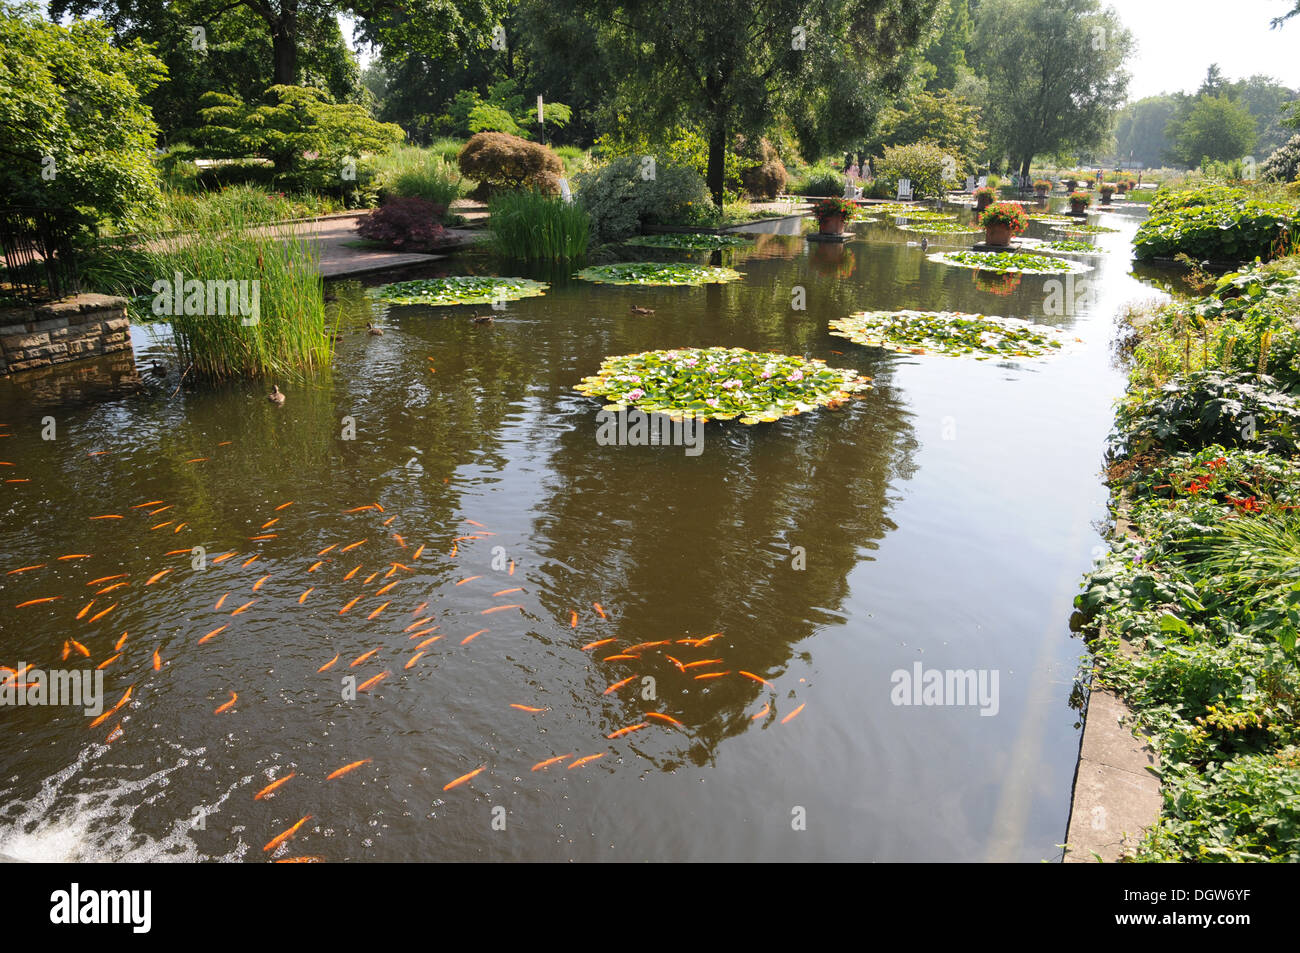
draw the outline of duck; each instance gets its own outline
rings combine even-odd
[[[474,323],[481,324],[492,324],[494,319],[492,315],[480,315],[476,312],[472,312],[471,319]]]
[[[272,403],[278,406],[284,404],[285,399],[285,395],[278,390],[278,385],[273,385],[272,391],[268,396],[268,400]]]
[[[368,332],[372,335],[380,336],[384,334],[384,329],[373,326],[369,321],[367,323]]]
[[[923,252],[928,250],[929,244],[928,238],[923,237],[921,241],[921,248]]]
[[[644,315],[655,314],[655,309],[632,305],[630,309],[632,313]]]

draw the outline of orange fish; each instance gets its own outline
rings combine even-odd
[[[428,606],[428,602],[426,601],[417,606],[412,612],[412,616],[417,616]]]
[[[120,651],[127,640],[128,633],[124,632],[115,645],[114,648],[115,651]]]
[[[259,791],[254,796],[254,800],[261,800],[272,793],[296,775],[296,772],[292,772],[287,775],[273,782]]]
[[[165,522],[157,524],[149,528],[153,531],[172,525],[174,521],[169,520]]]
[[[725,676],[725,675],[729,674],[729,671],[723,671],[725,672],[707,673],[695,676],[694,677],[695,680],[707,680]]]
[[[697,647],[701,647],[705,645],[709,642],[722,636],[722,633],[715,633],[703,638],[697,639],[695,643]]]
[[[96,591],[96,595],[105,594],[119,588],[129,586],[129,582],[119,582],[103,588]]]
[[[602,659],[602,661],[623,660],[635,660],[639,661],[639,656],[628,654],[616,654],[614,655],[608,656]]]
[[[475,576],[467,577],[455,583],[454,585],[458,586],[477,579],[482,578],[480,574]]]
[[[222,632],[228,627],[228,623],[223,625],[213,630],[198,640],[198,644],[203,644]]]
[[[168,556],[183,554],[188,554],[192,552],[192,549],[184,548],[186,549],[181,549],[169,551],[163,555]]]
[[[317,671],[319,673],[326,671],[334,665],[339,659],[341,655],[337,654],[331,660],[320,667]]]
[[[312,816],[308,815],[301,819],[289,829],[278,835],[265,845],[263,849],[264,853],[270,851],[281,845],[296,833]]]
[[[701,660],[686,664],[682,666],[683,670],[686,669],[698,666],[714,664],[722,662],[722,659],[711,659],[707,660]]]
[[[499,597],[505,595],[523,591],[523,588],[512,588],[503,590],[493,593],[493,597]]]
[[[237,703],[237,694],[233,691],[230,692],[231,696],[229,700],[214,710],[214,714],[220,714],[231,709]]]
[[[92,580],[86,584],[88,586],[97,585],[101,583],[110,581],[114,579],[125,578],[130,574],[124,573],[117,574],[103,577]],[[14,570],[10,572],[18,572],[23,570]],[[40,568],[38,567],[24,567],[27,568]],[[42,566],[45,564],[38,564]]]
[[[65,640],[62,651],[61,659],[65,661],[67,660],[71,651],[69,641]]]
[[[577,611],[571,610],[571,615],[570,622],[571,628],[577,627],[578,622],[578,616]]]
[[[644,650],[644,649],[662,646],[671,644],[671,640],[661,640],[663,641],[643,642],[629,647],[623,650],[630,653]]]
[[[121,653],[118,653],[105,660],[97,666],[97,670],[103,669],[119,658]]]
[[[263,534],[249,537],[249,541],[260,541],[278,538],[278,534],[272,533],[270,534]],[[179,528],[173,532],[179,532]],[[181,525],[187,525],[186,523]]]
[[[394,521],[396,517],[395,516],[387,518],[387,520],[383,521],[382,525],[386,527],[390,525]]]
[[[612,638],[608,638],[589,643],[581,647],[581,651],[585,651],[592,650],[598,647],[615,642],[618,639]]]
[[[264,531],[279,521],[280,518],[274,518],[265,523],[259,528]]]
[[[751,720],[757,720],[766,717],[770,710],[770,704],[765,704],[762,710],[761,710],[756,714],[751,717]]]
[[[134,505],[135,506],[130,507],[134,509],[145,508],[158,505],[164,503],[164,500],[156,500]]]
[[[449,555],[451,557],[455,557],[458,553],[458,546],[454,543]]]
[[[368,680],[357,688],[357,692],[362,692],[367,691],[387,677],[391,673],[388,671],[384,671]]]
[[[176,534],[180,532],[183,529],[188,526],[188,522],[182,522],[173,528],[173,533]]]
[[[781,719],[781,723],[784,724],[795,718],[804,708],[806,703],[801,703],[798,707]]]
[[[384,594],[391,590],[398,583],[395,581],[384,586],[378,590],[377,590],[375,594],[376,596]]]
[[[323,858],[319,856],[300,856],[278,859],[273,862],[277,864],[302,863],[319,863],[323,861]]]
[[[361,600],[364,596],[357,596],[344,605],[339,611],[340,615],[347,613],[350,609],[354,607],[357,602]]]
[[[374,618],[378,615],[391,603],[386,601],[375,609],[367,616],[367,620],[370,620]]]
[[[92,624],[113,610],[119,603],[114,603],[113,605],[101,611],[89,619],[88,622]]]
[[[607,618],[606,614],[601,605],[593,602],[592,605],[593,607],[603,620]]]
[[[464,522],[479,528],[484,528],[484,524],[478,522],[470,519],[465,519]]]
[[[258,600],[250,600],[250,601],[242,605],[230,613],[233,616],[237,615],[243,612],[253,605]]]
[[[323,565],[324,561],[318,561],[308,568],[308,572],[313,572],[321,566]]]
[[[158,649],[155,649],[153,656],[153,670],[158,671],[161,669],[162,665],[160,654]]]
[[[412,556],[412,560],[418,560],[426,548],[424,544],[421,544],[414,552]]]
[[[607,739],[614,739],[648,727],[648,723],[643,722],[619,729],[607,735]]]
[[[362,567],[359,565],[353,569],[346,574],[343,581],[348,581],[359,572]]]
[[[32,605],[56,601],[61,597],[56,596],[54,597],[44,597],[26,601],[17,605],[16,608],[21,608]]]
[[[336,770],[327,776],[327,780],[332,780],[345,775],[363,765],[372,762],[372,759],[367,758],[346,765]]]
[[[114,514],[105,514],[107,515],[93,516],[88,519],[92,520],[117,519],[123,519],[123,516]]]
[[[357,507],[342,511],[347,514],[365,511],[375,508],[373,504],[369,504]]]
[[[94,604],[93,598],[91,601],[84,606],[82,610],[80,610],[76,616],[76,619],[79,620],[83,618],[89,610]]]
[[[246,567],[259,558],[259,554],[254,554],[242,563],[242,567]]]
[[[360,655],[350,663],[349,667],[355,667],[376,654],[380,649],[374,649]]]
[[[372,573],[363,581],[363,585],[367,585],[378,575],[378,571]]]
[[[529,713],[542,713],[549,710],[549,708],[533,707],[515,703],[511,703],[509,707]]]
[[[214,606],[214,610],[220,610],[222,606],[230,594],[228,590],[218,600]]]
[[[362,545],[368,540],[364,539],[344,547],[339,550],[340,554],[349,551]]]
[[[475,632],[461,640],[460,644],[465,645],[480,635],[488,632],[488,629],[483,629]]]
[[[146,586],[151,585],[156,582],[164,576],[173,570],[169,568],[156,573],[147,580],[145,584]]]
[[[113,708],[103,713],[92,722],[89,727],[93,729],[117,712],[129,699],[133,690],[133,684],[126,691]]]
[[[443,790],[448,791],[468,781],[486,769],[487,765],[485,764],[478,768],[450,782],[444,786]]]
[[[332,550],[337,546],[337,543],[331,544],[323,549],[317,553],[318,556],[322,556],[326,554]]]
[[[646,712],[643,717],[654,718],[679,728],[685,728],[684,724],[680,721],[663,713],[657,712]]]
[[[152,516],[168,510],[174,507],[171,505],[167,505],[154,510],[149,511],[147,515]]]
[[[62,556],[56,558],[60,561],[64,561],[78,559],[90,558],[90,554],[69,554]]]
[[[634,675],[617,682],[609,686],[603,693],[604,695],[608,695],[616,691],[620,688],[635,680],[638,676]]]
[[[199,458],[195,458],[185,461],[189,464],[200,462],[205,462],[210,458],[204,457],[200,457]]]
[[[278,512],[283,510],[292,505],[293,505],[294,501],[289,501],[278,506],[274,508],[274,511]]]
[[[508,573],[509,576],[513,576],[514,571],[515,567],[515,563],[512,559],[509,564],[509,568]]]
[[[404,669],[409,669],[417,662],[419,658],[426,653],[423,651],[418,651],[403,665]]]
[[[232,551],[215,558],[212,561],[213,564],[217,564],[234,557],[238,554]]]
[[[253,586],[251,590],[255,592],[258,591],[265,582],[270,578],[271,574],[267,574],[259,579]]]
[[[432,621],[433,617],[429,616],[418,620],[412,623],[403,630],[404,632],[408,632],[413,629],[418,628]]]
[[[599,754],[591,755],[578,759],[566,767],[566,770],[571,770],[601,758],[605,756],[603,752]]]
[[[536,771],[544,769],[549,766],[572,757],[574,753],[571,752],[564,755],[553,757],[537,763],[531,769],[531,771]]]
[[[106,738],[105,743],[110,744],[120,738],[124,733],[121,723],[119,722]]]
[[[513,604],[490,607],[481,611],[481,614],[490,614],[500,611],[512,609],[523,609],[523,605]]]
[[[438,635],[425,640],[414,647],[417,649],[422,649],[426,646],[442,638],[444,636]],[[414,638],[423,633],[418,633],[417,636],[411,636]],[[429,632],[433,630],[425,630]]]
[[[90,654],[87,648],[75,639],[69,639],[70,645],[83,655],[83,657],[89,658]]]
[[[404,539],[400,534],[395,533],[391,535],[399,544],[403,548],[407,548],[407,545]]]
[[[740,669],[737,673],[743,676],[774,689],[776,687],[773,683],[754,674]]]
[[[299,596],[297,600],[299,604],[303,604],[308,596],[314,589],[316,587],[311,587],[306,590]]]

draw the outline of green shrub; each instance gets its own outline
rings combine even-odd
[[[502,193],[489,202],[489,214],[495,250],[508,257],[519,259],[564,260],[581,258],[585,255],[590,237],[591,220],[587,211],[579,205],[530,191]]]
[[[1299,209],[1293,204],[1237,198],[1212,204],[1198,204],[1156,212],[1155,206],[1161,197],[1157,196],[1152,215],[1140,225],[1134,240],[1136,257],[1143,258],[1171,257],[1182,252],[1198,260],[1247,261],[1257,258],[1267,260],[1289,252],[1292,243]]]
[[[877,179],[885,184],[895,195],[899,180],[905,178],[911,180],[914,196],[928,198],[940,198],[944,196],[948,188],[957,184],[955,176],[962,163],[932,143],[923,142],[910,145],[884,148],[884,156],[876,163]]]
[[[767,139],[763,138],[759,143],[760,162],[741,171],[741,182],[746,192],[751,196],[774,199],[785,190],[789,175],[776,150]]]
[[[702,177],[693,168],[668,161],[656,161],[650,178],[650,165],[638,157],[630,156],[606,162],[580,174],[575,181],[576,194],[590,216],[593,239],[601,243],[615,241],[638,233],[644,224],[693,224],[716,214],[709,192]]]
[[[375,159],[372,165],[375,186],[381,201],[388,197],[417,197],[447,209],[463,193],[463,180],[457,168],[432,150],[411,146],[401,145]]]
[[[1300,179],[1300,134],[1296,134],[1271,154],[1259,167],[1260,177],[1265,180],[1279,182],[1290,182]]]
[[[791,184],[791,191],[797,194],[813,196],[843,196],[846,180],[845,176],[828,163],[822,162],[810,167],[803,177]]]
[[[559,180],[565,171],[559,156],[547,147],[507,134],[496,132],[480,132],[471,137],[459,154],[458,163],[462,174],[477,181],[491,190],[511,190],[531,188],[552,196],[559,193]]]

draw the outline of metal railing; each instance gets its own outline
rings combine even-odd
[[[78,277],[72,243],[73,228],[70,214],[57,209],[25,206],[0,206],[0,296],[32,301],[56,298],[78,291]]]

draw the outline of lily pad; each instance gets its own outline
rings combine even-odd
[[[683,263],[645,262],[628,262],[588,267],[577,273],[576,278],[594,282],[624,285],[665,285],[670,286],[697,285],[735,281],[743,278],[740,273],[730,268]]]
[[[698,419],[738,420],[745,424],[768,422],[814,410],[817,406],[838,407],[851,397],[870,388],[869,378],[859,377],[855,371],[828,367],[823,361],[787,355],[754,352],[741,348],[712,347],[662,350],[605,358],[596,374],[585,378],[575,389],[584,395],[608,400],[605,409],[617,411],[631,408],[676,418],[692,416]]]
[[[1065,224],[1078,221],[1070,216],[1050,213],[1031,213],[1026,216],[1032,221],[1055,224]]]
[[[731,234],[691,233],[665,233],[637,236],[627,240],[624,244],[637,246],[691,250],[708,250],[750,244],[754,238]]]
[[[490,276],[457,276],[392,283],[373,289],[369,293],[380,301],[396,304],[420,304],[434,306],[447,306],[463,304],[487,304],[499,301],[509,301],[543,295],[548,287],[547,283],[524,278],[506,278]]]
[[[863,311],[829,323],[831,333],[859,344],[901,353],[959,356],[974,355],[979,361],[990,357],[1009,358],[1034,358],[1058,351],[1063,347],[1064,333],[1058,329],[1017,319],[958,312],[902,311]]]
[[[1096,234],[1115,233],[1119,232],[1119,229],[1105,226],[1076,223],[1071,225],[1062,225],[1053,227],[1051,231],[1073,234],[1091,235]]]
[[[1092,266],[1082,263],[1046,255],[1011,252],[991,252],[953,251],[935,253],[928,256],[928,260],[949,265],[1005,274],[1055,274],[1080,273],[1092,270]]]
[[[920,209],[922,210],[913,210],[901,213],[897,213],[898,217],[905,217],[914,222],[951,222],[955,220],[955,214],[948,212],[942,212]]]
[[[982,228],[972,225],[966,225],[956,222],[947,222],[936,221],[917,224],[907,224],[895,226],[900,230],[936,235],[977,234],[984,232]]]
[[[1043,250],[1059,253],[1074,254],[1105,254],[1104,250],[1088,242],[1070,239],[1042,242],[1037,247]]]

